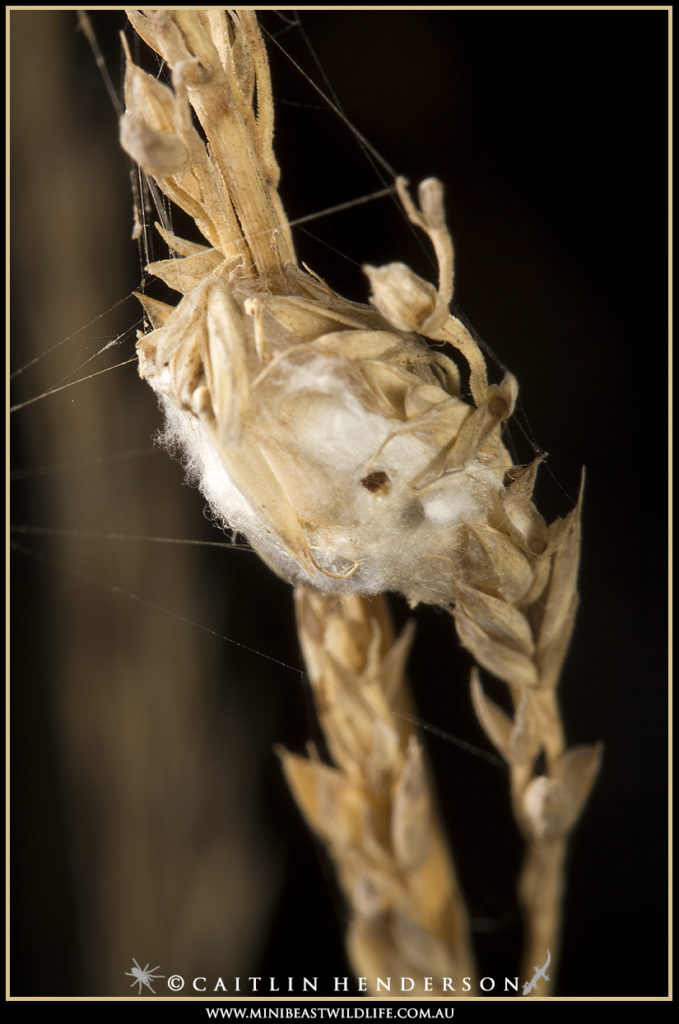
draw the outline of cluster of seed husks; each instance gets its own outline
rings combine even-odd
[[[412,995],[426,991],[424,978],[432,976],[439,991],[443,978],[456,979],[473,978],[473,959],[469,946],[467,917],[432,801],[422,747],[414,731],[404,679],[404,668],[413,634],[412,625],[395,641],[382,599],[338,598],[300,587],[296,596],[298,627],[319,717],[335,768],[323,764],[313,750],[309,759],[281,751],[286,777],[309,824],[323,840],[333,860],[350,909],[347,941],[348,951],[358,974],[367,978],[368,990],[375,991],[377,978],[413,979]]]
[[[476,711],[489,736],[512,766],[516,815],[530,843],[567,835],[586,798],[598,766],[598,747],[565,751],[554,694],[576,612],[580,508],[547,527],[531,500],[538,463],[514,467],[501,438],[502,424],[512,414],[518,388],[511,374],[489,385],[483,355],[464,325],[448,312],[453,289],[453,251],[438,181],[423,181],[416,206],[402,181],[396,184],[407,215],[432,241],[439,265],[438,288],[424,281],[402,264],[365,269],[372,287],[371,306],[348,302],[296,262],[290,229],[277,192],[278,170],[273,151],[273,112],[267,58],[253,11],[182,10],[130,14],[133,27],[172,69],[170,89],[128,61],[121,143],[166,195],[192,217],[208,244],[188,242],[161,228],[173,256],[147,268],[183,296],[176,307],[140,295],[152,330],[138,342],[140,372],[158,394],[166,416],[166,440],[179,449],[217,516],[246,538],[278,575],[307,590],[300,599],[301,630],[309,663],[317,666],[336,771],[313,759],[306,767],[287,759],[288,776],[307,816],[331,848],[355,908],[373,903],[395,923],[387,942],[420,943],[400,889],[389,904],[389,871],[378,880],[380,857],[408,863],[421,853],[410,819],[426,810],[407,795],[418,790],[419,747],[397,742],[398,729],[390,717],[391,683],[373,681],[390,668],[375,653],[369,642],[349,687],[337,688],[328,681],[343,674],[341,648],[350,641],[330,642],[324,620],[339,598],[356,600],[390,591],[452,609],[459,637],[480,665],[510,685],[513,717],[485,697],[478,678],[473,688]],[[367,780],[377,771],[389,794],[380,833],[367,811],[376,791]],[[465,393],[455,361],[429,342],[444,343],[468,364],[470,394]],[[352,943],[360,945],[369,918],[359,913]],[[533,765],[543,751],[547,770],[536,778]]]
[[[469,522],[488,525],[489,510],[500,502],[509,461],[498,427],[512,411],[516,389],[512,377],[485,390],[476,407],[463,397],[454,361],[432,349],[389,303],[390,290],[410,297],[408,309],[424,322],[438,296],[432,286],[410,274],[405,288],[397,266],[371,272],[377,309],[346,301],[295,264],[289,232],[275,189],[277,174],[269,138],[251,109],[255,91],[259,117],[268,89],[261,84],[264,55],[251,12],[186,12],[134,15],[133,25],[172,67],[172,91],[129,62],[126,83],[127,110],[122,125],[122,143],[168,196],[190,213],[211,245],[205,248],[162,231],[175,256],[148,269],[184,295],[177,308],[143,299],[153,330],[139,342],[140,372],[163,399],[169,440],[179,445],[218,516],[247,537],[282,577],[334,593],[401,591],[411,600],[453,604],[452,569],[462,541],[459,529]],[[429,181],[420,192],[445,228],[438,183]],[[229,45],[221,51],[213,42],[216,22]],[[192,105],[208,140],[207,148],[191,120]],[[240,179],[250,174],[251,187],[245,190]]]

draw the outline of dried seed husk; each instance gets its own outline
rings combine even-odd
[[[580,812],[599,765],[598,747],[566,751],[554,693],[576,615],[581,500],[569,516],[547,527],[531,500],[540,457],[527,467],[513,466],[501,432],[515,405],[518,385],[511,374],[489,383],[484,356],[466,325],[449,313],[455,260],[438,181],[421,182],[417,207],[402,178],[395,182],[404,210],[433,244],[440,270],[437,288],[400,263],[366,270],[372,289],[372,308],[344,300],[311,272],[296,265],[291,232],[277,192],[279,173],[272,148],[273,114],[266,56],[253,11],[195,10],[131,12],[132,25],[173,71],[171,90],[135,67],[128,54],[123,144],[165,194],[195,220],[206,247],[161,232],[176,256],[148,268],[183,296],[176,310],[149,298],[142,301],[153,330],[138,341],[140,372],[156,391],[166,413],[166,441],[180,450],[219,519],[242,534],[280,576],[300,586],[299,627],[335,769],[283,753],[284,770],[309,822],[327,843],[352,910],[348,942],[359,970],[470,972],[465,916],[433,812],[420,745],[399,717],[406,636],[394,644],[383,614],[364,597],[390,590],[453,610],[459,637],[478,662],[511,687],[513,718],[486,697],[475,675],[471,694],[482,726],[511,766],[513,808],[529,845],[521,892],[529,922],[529,950],[553,934],[561,892],[565,839]],[[468,365],[469,397],[450,349]],[[546,771],[534,777],[536,759],[543,751]],[[196,115],[208,145],[193,125]]]

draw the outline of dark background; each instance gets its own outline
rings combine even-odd
[[[511,436],[519,462],[541,448],[551,453],[538,487],[538,506],[548,519],[570,511],[583,464],[587,469],[579,619],[560,687],[569,742],[605,741],[602,774],[572,842],[558,995],[662,996],[667,983],[667,13],[662,11],[305,11],[263,14],[264,28],[328,91],[305,41],[305,33],[348,118],[395,170],[415,183],[432,174],[444,180],[457,261],[456,302],[500,362],[489,361],[494,380],[506,363],[519,380],[521,407]],[[146,448],[159,419],[151,396],[130,366],[21,410],[12,419],[15,470],[69,462],[70,470],[16,476],[11,507],[14,524],[76,531],[76,538],[17,534],[12,567],[13,658],[12,679],[12,992],[17,995],[125,995],[131,956],[189,975],[189,932],[212,949],[215,973],[331,978],[348,972],[342,953],[342,907],[322,852],[308,836],[280,777],[274,742],[301,751],[316,729],[301,675],[227,644],[135,599],[131,593],[299,668],[289,591],[248,553],[87,539],[86,530],[215,539],[197,494],[181,486],[182,470],[161,454],[95,464],[100,455]],[[132,241],[128,168],[116,145],[116,119],[87,46],[71,12],[13,12],[12,17],[13,367],[87,323],[137,285],[140,267]],[[429,749],[475,931],[481,972],[496,977],[515,974],[519,932],[512,884],[521,858],[501,771],[449,741],[430,736]],[[390,177],[376,175],[349,132],[271,42],[282,197],[291,220],[379,189]],[[299,256],[339,291],[358,301],[368,298],[360,264],[403,260],[431,279],[436,270],[389,198],[318,220],[296,233]],[[421,608],[410,674],[421,719],[486,750],[467,692],[468,664],[446,615]],[[133,301],[58,350],[53,363],[17,380],[16,402],[55,384],[139,316]],[[119,13],[98,13],[92,22],[120,93]],[[246,941],[222,936],[240,888],[255,895]],[[186,893],[200,871],[208,872],[213,930],[205,933]],[[243,838],[237,868],[200,858]],[[265,849],[263,897],[246,868],[251,849]],[[133,330],[109,362],[133,356]],[[408,611],[395,600],[395,619],[405,621]],[[185,702],[163,717],[178,691]]]

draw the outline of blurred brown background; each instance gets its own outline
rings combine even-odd
[[[306,11],[263,14],[264,27],[328,91],[304,40],[306,33],[346,114],[396,171],[415,181],[433,174],[444,179],[457,255],[457,302],[480,335],[520,381],[522,409],[512,433],[518,460],[531,458],[534,443],[551,453],[537,499],[548,518],[570,509],[583,463],[587,468],[581,611],[561,688],[570,742],[605,741],[603,774],[573,844],[559,992],[566,995],[662,995],[666,985],[666,598],[667,418],[666,13],[661,11]],[[288,590],[247,552],[142,542],[143,536],[221,539],[204,517],[201,495],[182,485],[182,469],[148,441],[160,424],[152,395],[130,365],[54,394],[12,417],[12,523],[68,532],[64,536],[16,533],[12,563],[12,993],[19,995],[125,995],[132,957],[186,975],[342,976],[341,908],[322,854],[309,839],[280,778],[274,742],[300,749],[315,730],[300,666]],[[15,370],[106,311],[139,283],[127,160],[117,151],[117,120],[73,11],[11,13],[11,366]],[[504,773],[435,736],[429,746],[475,927],[483,973],[513,973],[519,932],[512,885],[520,853],[508,807]],[[282,193],[292,220],[383,186],[350,134],[271,42]],[[298,255],[335,287],[356,300],[368,297],[359,264],[404,260],[431,278],[432,264],[389,199],[314,222],[297,231]],[[485,748],[467,693],[468,662],[445,615],[421,608],[411,673],[422,719]],[[15,378],[14,403],[132,356],[139,310],[131,298]],[[116,88],[120,93],[122,13],[100,12],[92,20]],[[197,624],[283,661],[287,669],[197,628]],[[90,363],[93,352],[123,332],[122,344]],[[126,541],[86,534],[124,533]]]

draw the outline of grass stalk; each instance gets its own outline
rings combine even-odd
[[[266,55],[252,10],[185,11],[132,14],[132,26],[171,68],[171,90],[133,65],[128,52],[122,144],[164,193],[191,215],[208,244],[190,243],[160,229],[175,255],[148,268],[184,296],[176,307],[142,296],[151,329],[138,342],[141,375],[155,390],[166,413],[166,440],[180,450],[218,518],[247,537],[269,566],[296,587],[299,632],[333,766],[282,753],[286,775],[308,821],[327,844],[349,907],[348,946],[355,970],[363,977],[474,976],[466,914],[437,818],[419,738],[397,713],[404,700],[403,667],[408,638],[393,639],[381,595],[389,590],[451,611],[460,640],[481,667],[507,684],[514,712],[510,714],[486,697],[477,670],[472,677],[472,699],[481,724],[510,767],[512,806],[527,849],[519,887],[526,932],[524,972],[556,960],[567,840],[591,789],[600,762],[600,746],[566,747],[555,692],[576,616],[581,504],[548,527],[531,500],[538,465],[514,466],[502,435],[519,390],[511,372],[491,383],[483,353],[463,323],[448,311],[454,288],[454,254],[439,181],[422,181],[415,202],[402,178],[395,183],[405,214],[431,243],[440,270],[436,287],[401,263],[365,268],[372,290],[370,306],[349,302],[295,261],[290,229],[277,193],[278,171],[272,147],[273,113]],[[459,370],[468,370],[469,395]]]
[[[280,755],[289,785],[310,826],[326,844],[348,907],[347,948],[355,971],[372,994],[385,994],[378,980],[412,979],[412,996],[432,991],[432,975],[440,992],[442,977],[455,982],[466,977],[473,989],[474,971],[466,911],[436,809],[422,744],[413,725],[403,669],[414,631],[409,626],[397,640],[393,636],[385,598],[334,597],[299,587],[295,593],[299,634],[312,685],[318,716],[335,767],[326,766],[312,747],[308,759],[281,750]]]

